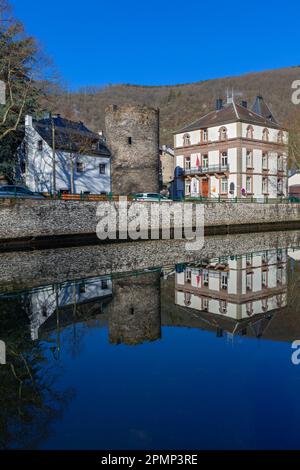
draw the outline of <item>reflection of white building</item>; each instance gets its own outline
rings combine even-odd
[[[4,83],[1,79],[0,81],[0,105],[5,105],[6,103],[6,88],[5,81]]]
[[[30,292],[29,294],[25,294],[28,305],[29,316],[31,324],[31,336],[33,340],[38,339],[39,333],[39,328],[56,312],[64,308],[71,306],[75,316],[77,306],[103,299],[112,295],[112,282],[110,278],[92,278],[84,280],[68,282],[58,286],[54,285],[47,286]]]
[[[187,266],[183,271],[176,274],[175,295],[175,301],[177,305],[216,315],[233,319],[239,321],[284,307],[287,303],[287,250],[279,250],[275,251],[268,251],[257,254],[251,254],[241,257],[208,260],[200,263],[197,267]]]

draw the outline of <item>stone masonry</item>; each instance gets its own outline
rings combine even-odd
[[[108,145],[112,154],[111,161],[112,187],[112,192],[118,194],[125,194],[141,192],[159,192],[159,109],[142,106],[125,105],[121,106],[112,105],[106,108],[105,119],[105,131]]]

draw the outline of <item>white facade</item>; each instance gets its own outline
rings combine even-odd
[[[92,194],[109,193],[111,190],[111,173],[110,158],[103,156],[71,153],[66,151],[57,150],[55,154],[56,191],[64,191],[77,193],[88,192]],[[25,136],[23,149],[20,153],[20,175],[27,187],[33,191],[48,193],[54,192],[53,181],[53,153],[52,148],[39,134],[32,124],[32,120],[28,115],[25,125]]]
[[[225,122],[214,126],[200,127],[201,121],[199,121],[199,129],[186,130],[174,135],[175,155],[175,166],[183,169],[185,184],[185,195],[193,197],[211,197],[234,198],[249,197],[264,200],[268,198],[286,197],[288,193],[287,188],[288,132],[277,125],[264,123],[263,119],[256,115],[256,120],[262,119],[263,125],[251,123],[251,117],[256,114],[247,109],[246,112],[249,117],[249,122],[241,122],[235,105],[232,105],[236,111],[237,117],[236,122]],[[202,121],[205,122],[205,115]]]
[[[72,305],[76,310],[76,306],[101,298],[107,297],[112,295],[112,282],[110,278],[92,278],[86,280],[74,282],[69,282],[57,287],[53,286],[49,286],[33,291],[29,294],[25,294],[30,306],[30,328],[32,341],[38,339],[39,335],[39,329],[45,321],[59,309]]]
[[[240,258],[216,260],[210,260],[205,267],[186,267],[184,271],[176,274],[176,286],[175,303],[183,307],[205,312],[224,317],[228,317],[237,321],[284,307],[287,303],[287,250],[274,250],[245,256]]]

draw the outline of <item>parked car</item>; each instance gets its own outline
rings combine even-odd
[[[20,198],[41,199],[45,199],[45,197],[39,193],[35,192],[32,191],[25,187],[17,185],[2,185],[4,186],[0,186],[0,198],[15,198],[13,197]]]
[[[172,200],[158,193],[137,193],[134,195],[134,199],[138,201],[142,201],[157,202],[161,201],[164,202],[172,202]]]

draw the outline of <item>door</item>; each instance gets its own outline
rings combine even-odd
[[[204,197],[208,197],[208,179],[202,179],[201,195]]]

